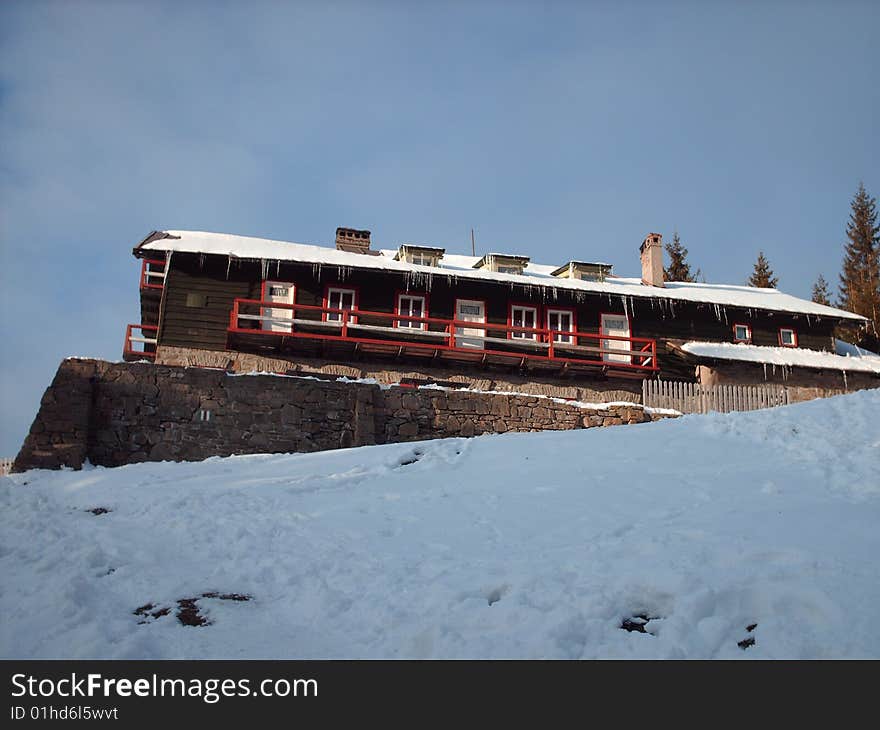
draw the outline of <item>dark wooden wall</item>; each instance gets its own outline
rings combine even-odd
[[[234,262],[229,267],[226,257],[175,253],[167,276],[160,344],[211,349],[225,349],[229,316],[235,297],[260,298],[263,273],[259,262]],[[627,307],[633,336],[658,339],[661,367],[672,367],[672,356],[663,358],[667,351],[663,339],[732,342],[734,322],[752,326],[753,344],[777,346],[780,326],[797,330],[800,346],[820,350],[831,350],[834,320],[789,314],[751,311],[727,307],[719,322],[714,306],[696,303],[675,302],[674,310],[645,298],[629,298]],[[429,292],[424,283],[413,284],[408,291],[427,294],[430,317],[453,319],[455,298],[486,300],[489,323],[507,324],[509,302],[530,303],[538,307],[540,322],[544,321],[544,307],[574,307],[578,332],[599,334],[600,313],[625,314],[620,296],[589,294],[578,299],[575,293],[558,289],[556,300],[543,300],[541,288],[460,279],[451,283],[445,274],[433,276]],[[359,291],[359,309],[390,313],[394,311],[397,292],[405,290],[405,278],[399,273],[362,270],[349,271],[343,280],[337,267],[323,265],[319,277],[313,265],[274,263],[268,267],[268,279],[291,282],[296,285],[296,303],[321,306],[327,286],[351,287]],[[187,293],[206,295],[206,307],[187,307]],[[389,320],[375,320],[375,324],[390,324]]]

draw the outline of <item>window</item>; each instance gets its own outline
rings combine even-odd
[[[445,255],[445,249],[432,247],[414,245],[410,244],[401,244],[397,252],[394,257],[394,260],[401,261],[416,265],[438,267],[440,259]]]
[[[733,328],[734,334],[734,342],[744,342],[749,343],[752,339],[751,327],[749,325],[741,324],[735,324]]]
[[[497,273],[514,274],[522,274],[523,272],[522,267],[507,265],[498,265],[496,269]]]
[[[397,306],[397,313],[401,315],[413,317],[427,317],[426,295],[405,293],[398,295]],[[427,323],[410,320],[395,320],[395,325],[400,328],[405,328],[427,330]]]
[[[798,347],[798,340],[796,331],[794,329],[786,328],[781,328],[779,331],[779,345],[785,347]]]
[[[532,328],[533,329],[537,327],[537,310],[535,307],[511,304],[510,307],[510,325],[513,327]],[[509,336],[513,339],[522,339],[537,340],[537,334],[533,332],[511,331]]]
[[[564,332],[575,332],[574,319],[574,311],[565,309],[547,309],[547,329],[557,332],[553,336],[553,342],[557,343],[572,344],[574,339],[572,336],[559,333]]]
[[[285,286],[274,285],[269,287],[269,296],[276,297],[287,297],[289,294],[289,288]]]
[[[356,309],[356,291],[352,289],[345,289],[332,287],[328,287],[325,299],[325,307],[329,309],[346,310],[352,310]],[[341,312],[326,312],[325,317],[326,321],[337,322],[342,321],[343,316]],[[354,321],[354,318],[349,318],[349,321]]]
[[[186,294],[186,299],[185,306],[192,308],[202,308],[207,306],[207,294],[190,292]]]

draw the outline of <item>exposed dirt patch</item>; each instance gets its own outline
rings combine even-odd
[[[653,634],[647,627],[648,622],[661,617],[655,617],[645,613],[639,613],[628,618],[624,618],[619,628],[626,631]]]
[[[201,613],[199,601],[203,599],[211,599],[240,602],[252,600],[251,596],[246,594],[207,592],[198,596],[180,599],[176,601],[177,605],[176,618],[183,626],[206,626],[212,623]],[[154,620],[170,614],[172,609],[169,605],[159,606],[149,603],[136,609],[133,614],[142,618],[140,624],[149,623]]]
[[[170,607],[165,606],[159,607],[151,603],[149,603],[134,610],[134,615],[142,617],[142,620],[137,623],[142,624],[148,623],[163,616],[168,615],[171,611]]]
[[[200,626],[209,625],[210,622],[201,614],[197,604],[198,598],[178,599],[178,609],[176,615],[177,619],[182,625],[189,626]]]
[[[85,511],[97,516],[105,514],[111,512],[111,510],[107,508],[103,507],[96,507]]]
[[[741,649],[745,650],[751,646],[755,645],[756,641],[754,636],[749,636],[744,639],[736,643]],[[757,627],[758,623],[754,623],[746,626],[747,632],[752,633]]]

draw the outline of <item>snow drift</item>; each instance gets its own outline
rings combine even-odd
[[[199,463],[166,463],[61,472],[34,471],[0,479],[4,526],[0,546],[2,572],[0,654],[8,658],[107,658],[542,657],[791,658],[880,657],[880,637],[867,619],[880,603],[880,390],[746,414],[696,416],[626,428],[520,434],[390,445],[311,454],[215,458]]]

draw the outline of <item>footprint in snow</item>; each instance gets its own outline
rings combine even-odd
[[[424,454],[424,452],[420,450],[415,450],[407,455],[401,457],[396,466],[401,467],[413,464],[419,461]]]
[[[507,593],[509,586],[506,584],[501,586],[494,588],[487,592],[485,597],[489,606],[491,606],[495,603],[499,602],[503,596]]]

